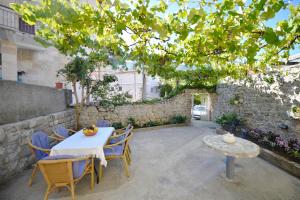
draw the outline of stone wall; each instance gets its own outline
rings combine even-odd
[[[33,163],[35,160],[31,153],[27,143],[31,136],[35,130],[43,130],[47,132],[47,133],[51,133],[52,128],[60,124],[64,125],[69,128],[74,127],[75,121],[75,115],[73,110],[69,110],[60,112],[44,116],[42,116],[22,121],[16,123],[12,123],[0,126],[0,183],[4,182]]]
[[[80,122],[82,126],[89,126],[96,123],[97,119],[106,119],[112,122],[120,122],[124,125],[128,123],[128,118],[134,118],[138,125],[142,125],[150,121],[158,122],[162,124],[168,122],[172,116],[178,115],[187,116],[189,122],[191,118],[192,97],[192,93],[197,92],[207,93],[206,91],[194,90],[185,90],[180,94],[170,99],[158,102],[152,103],[138,103],[120,106],[118,106],[112,111],[106,111],[101,109],[97,110],[95,106],[90,106],[85,108],[80,118]]]
[[[18,83],[13,81],[8,81],[0,80],[0,125],[28,119],[39,116],[62,111],[67,109],[67,105],[70,101],[72,95],[67,95],[68,90],[58,90],[53,88],[41,86]]]
[[[253,75],[246,80],[238,81],[227,80],[227,83],[220,84],[217,88],[218,99],[216,103],[214,115],[219,116],[225,113],[231,112],[235,112],[244,120],[246,125],[251,128],[258,128],[267,131],[272,131],[283,135],[284,136],[292,136],[296,135],[300,138],[300,120],[293,119],[288,115],[288,111],[290,111],[292,106],[296,105],[300,106],[300,65],[294,66],[287,66],[283,68],[281,72],[277,71],[268,72],[268,75]],[[284,130],[278,127],[283,124],[288,126],[288,130]],[[232,105],[232,101],[236,97],[238,103]]]

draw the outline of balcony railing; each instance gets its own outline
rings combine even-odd
[[[17,14],[12,10],[4,6],[1,6],[0,4],[0,27],[13,30],[18,30],[18,22],[19,18],[18,14]]]
[[[7,29],[12,30],[18,31],[30,34],[35,34],[35,27],[34,25],[30,25],[23,21],[21,17],[19,15],[9,8],[0,4],[0,27]]]
[[[33,34],[34,36],[35,32],[35,27],[34,25],[30,25],[23,21],[21,17],[19,17],[19,31],[31,34]]]

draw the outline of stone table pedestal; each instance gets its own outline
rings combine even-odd
[[[203,140],[204,143],[209,147],[222,153],[226,155],[226,176],[227,180],[232,181],[234,180],[234,173],[235,159],[238,158],[249,158],[256,157],[260,153],[260,149],[259,146],[247,140],[240,138],[236,137],[236,142],[232,144],[229,144],[223,141],[223,136],[221,135],[216,135],[212,136],[205,136]]]

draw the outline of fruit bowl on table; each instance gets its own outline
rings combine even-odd
[[[96,135],[97,131],[98,133],[98,129],[99,128],[95,127],[91,126],[93,127],[84,128],[83,130],[83,134],[86,136],[92,136]]]

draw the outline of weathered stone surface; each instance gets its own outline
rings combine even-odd
[[[159,102],[154,103],[134,104],[125,105],[121,106],[117,106],[114,111],[106,111],[100,108],[99,113],[96,108],[97,107],[92,106],[85,108],[80,116],[80,122],[82,126],[90,126],[91,124],[95,124],[98,119],[106,119],[112,122],[120,122],[124,125],[128,123],[128,118],[133,118],[138,125],[143,125],[150,121],[161,122],[165,122],[169,121],[172,116],[177,115],[188,116],[188,122],[191,118],[192,96],[193,93],[204,93],[208,94],[207,92],[198,90],[185,90],[180,94],[172,98]],[[209,94],[211,100],[212,104],[214,104],[216,100],[215,94]],[[213,109],[213,105],[211,104],[211,109]]]
[[[1,127],[0,130],[0,144],[4,142],[6,138],[6,136],[3,129]]]
[[[300,86],[300,65],[295,66],[288,66],[283,69],[283,73],[274,71],[269,73],[274,79],[274,83],[267,83],[264,76],[251,76],[252,81],[246,80],[236,81],[232,80],[228,80],[224,83],[217,86],[217,101],[215,105],[213,115],[216,117],[229,112],[235,112],[242,118],[247,126],[251,128],[258,128],[267,131],[273,131],[285,137],[296,136],[300,137],[300,120],[291,119],[287,112],[290,111],[292,106],[296,105],[300,106],[300,94],[299,90]],[[239,103],[233,106],[229,101],[236,97],[239,97]],[[284,124],[288,126],[288,130],[284,130],[278,127],[280,124]],[[283,74],[288,74],[283,77],[282,78]]]
[[[34,160],[30,150],[27,143],[34,131],[39,129],[46,130],[50,135],[52,127],[59,123],[69,128],[73,128],[75,124],[74,117],[74,110],[68,110],[68,111],[56,113],[50,115],[37,117],[32,119],[4,125],[0,126],[0,164],[0,183],[5,181],[15,174],[21,171],[25,168],[32,164]]]
[[[283,169],[293,175],[299,178],[300,178],[300,164],[297,163],[289,160],[273,152],[266,149],[261,148],[261,151],[259,156],[264,159],[276,166]]]

